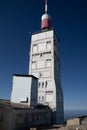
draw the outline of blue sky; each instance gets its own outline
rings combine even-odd
[[[87,1],[85,0],[49,0],[49,4],[48,11],[52,18],[52,25],[60,39],[61,43],[60,42],[61,74],[61,81],[64,94],[64,105],[65,109],[87,109]],[[42,15],[44,12],[44,0],[7,0],[0,0],[0,98],[10,99],[11,92],[12,86],[12,75],[15,74],[28,74],[29,54],[30,39],[30,35],[29,32],[35,32],[40,30],[41,22],[40,20]]]

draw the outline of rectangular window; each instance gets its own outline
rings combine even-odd
[[[39,99],[40,101],[40,97],[39,95]]]
[[[42,102],[44,100],[44,96],[42,96]]]
[[[32,61],[32,69],[36,69],[36,61]]]
[[[40,53],[35,53],[37,54],[32,54],[32,58],[35,59],[40,57]]]
[[[46,49],[46,43],[40,43],[38,46],[38,51],[45,51]]]
[[[38,87],[42,86],[41,85],[40,81]]]
[[[45,82],[45,88],[47,88],[47,84],[48,84],[46,80]]]
[[[37,64],[37,68],[44,68],[45,66],[45,61],[38,61]]]
[[[51,54],[51,51],[47,51],[49,52],[43,52],[43,55],[46,55]]]
[[[42,89],[44,86],[44,82],[42,82]]]
[[[47,61],[46,63],[46,67],[51,67],[51,61]]]
[[[43,78],[47,78],[46,77],[48,78],[51,77],[51,71],[47,71],[43,72]]]
[[[47,43],[47,50],[51,50],[51,43]]]
[[[53,93],[53,91],[46,91],[46,93]]]
[[[33,53],[36,53],[37,51],[37,45],[33,45]]]

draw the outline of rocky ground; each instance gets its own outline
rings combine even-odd
[[[87,125],[76,125],[74,126],[63,126],[57,129],[53,129],[56,130],[87,130]]]
[[[51,130],[87,130],[87,125],[77,125],[73,126],[62,126],[59,128],[55,128]]]
[[[32,130],[87,130],[87,125],[78,125],[70,126],[64,125],[66,126],[56,126],[44,127],[40,127],[36,129],[34,128],[30,129]]]

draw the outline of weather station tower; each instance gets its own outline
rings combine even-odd
[[[42,15],[41,22],[41,31],[34,33],[32,33],[31,38],[30,58],[29,63],[29,75],[33,75],[37,77],[38,79],[38,102],[39,104],[48,105],[52,110],[52,118],[53,116],[52,122],[55,124],[62,124],[64,120],[64,116],[63,99],[63,93],[61,85],[60,70],[60,62],[59,45],[59,39],[54,30],[52,27],[51,22],[51,17],[48,13],[48,0],[45,0],[45,14]]]

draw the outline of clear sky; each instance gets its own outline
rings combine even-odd
[[[60,48],[61,68],[61,81],[64,94],[64,105],[65,109],[87,109],[87,0],[49,0],[49,6],[48,8],[50,16],[51,14],[53,27],[55,30],[60,39]],[[0,0],[0,98],[3,99],[10,99],[11,92],[12,86],[12,75],[15,74],[28,74],[29,55],[30,37],[30,33],[28,32],[35,32],[40,30],[41,23],[40,22],[41,16],[44,12],[44,0]]]

